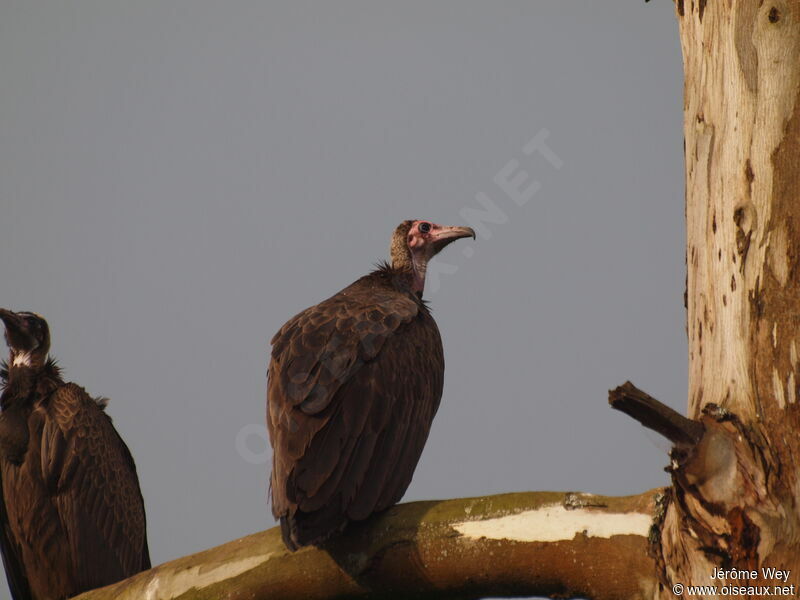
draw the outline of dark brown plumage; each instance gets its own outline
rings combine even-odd
[[[424,221],[405,221],[396,229],[391,246],[392,265],[384,265],[328,299],[305,310],[286,323],[272,339],[272,356],[268,374],[268,427],[273,450],[271,489],[273,515],[280,519],[284,540],[289,549],[322,542],[352,520],[361,520],[400,501],[410,483],[440,401],[443,386],[444,360],[439,331],[422,297],[428,260],[453,240],[475,234],[470,228],[443,227]]]
[[[0,504],[0,549],[14,600],[61,600],[123,579],[150,567],[146,535],[144,507],[133,458],[104,410],[104,399],[91,398],[82,387],[64,382],[57,367],[48,356],[50,337],[46,321],[37,314],[0,310],[0,318],[5,324],[7,342],[11,350],[9,362],[1,374],[4,388],[0,399],[0,471],[3,495]]]

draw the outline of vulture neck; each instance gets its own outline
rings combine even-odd
[[[60,370],[53,359],[48,358],[44,364],[40,362],[31,366],[27,365],[17,365],[4,363],[0,369],[0,384],[4,391],[0,399],[0,408],[7,409],[10,403],[26,401],[35,390],[39,396],[44,396],[64,382],[61,379]]]
[[[421,298],[423,294],[428,260],[426,258],[413,255],[406,246],[401,251],[392,253],[392,269],[401,273],[407,279],[409,287],[414,294]]]

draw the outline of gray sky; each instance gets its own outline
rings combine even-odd
[[[52,325],[52,350],[70,379],[111,400],[109,411],[136,458],[146,503],[152,559],[158,564],[274,525],[265,499],[268,469],[263,430],[269,338],[290,316],[341,289],[386,257],[391,230],[404,218],[423,218],[460,225],[481,206],[476,193],[496,206],[477,241],[456,243],[441,255],[430,298],[444,342],[447,365],[444,399],[406,501],[527,490],[577,490],[609,494],[631,494],[666,483],[666,456],[632,420],[607,408],[607,390],[628,379],[683,412],[686,398],[681,61],[672,1],[664,0],[441,2],[162,2],[1,0],[0,17],[0,307],[40,311]],[[494,181],[523,173],[539,188],[520,206]],[[558,160],[522,148],[537,135],[543,136]]]

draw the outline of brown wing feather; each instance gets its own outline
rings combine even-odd
[[[44,480],[66,531],[76,579],[80,589],[89,589],[122,579],[150,567],[146,541],[146,528],[144,507],[134,463],[127,447],[116,431],[108,415],[82,388],[74,384],[67,384],[58,389],[46,404],[38,409],[43,412],[41,467]]]
[[[7,580],[13,600],[28,600],[32,597],[29,583],[22,560],[22,551],[13,534],[10,524],[2,486],[2,476],[0,476],[0,550]]]
[[[398,327],[416,317],[420,308],[412,299],[369,286],[369,278],[364,278],[331,298],[302,312],[287,322],[273,338],[272,359],[269,368],[268,407],[268,427],[275,454],[272,479],[273,491],[273,510],[282,515],[288,509],[287,494],[277,482],[286,482],[293,464],[305,454],[313,438],[322,426],[339,407],[329,405],[339,389],[365,362],[374,358],[389,335]],[[336,462],[327,452],[319,461]]]
[[[303,545],[317,540],[341,527],[349,519],[362,519],[399,501],[409,484],[441,397],[444,365],[439,331],[426,309],[409,295],[382,287],[366,277],[330,299],[295,316],[274,337],[268,389],[268,426],[274,451],[271,483],[274,515],[283,520],[286,543]]]
[[[416,321],[388,341],[381,354],[354,377],[352,394],[366,393],[369,402],[371,431],[377,438],[373,449],[353,458],[354,463],[366,463],[366,468],[353,479],[352,500],[345,501],[348,518],[355,520],[364,519],[374,512],[386,509],[399,501],[408,487],[428,436],[442,394],[444,364],[440,338],[432,318],[425,314],[426,318]],[[365,386],[355,387],[356,380],[367,382]]]

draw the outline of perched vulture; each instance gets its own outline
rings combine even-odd
[[[146,536],[144,507],[133,458],[104,410],[106,399],[93,399],[79,385],[64,382],[54,361],[47,357],[51,339],[47,322],[37,314],[0,310],[11,357],[0,373],[4,387],[0,399],[0,480],[3,486],[0,507],[0,548],[13,600],[61,600],[123,579],[150,567]]]
[[[399,502],[407,489],[424,446],[442,394],[444,369],[443,348],[438,328],[422,298],[427,262],[453,240],[476,236],[470,227],[443,227],[426,221],[406,221],[397,226],[391,242],[391,264],[385,264],[326,300],[307,309],[288,321],[272,339],[272,353],[268,373],[267,421],[273,452],[271,491],[273,516],[280,520],[284,542],[292,550],[311,544],[318,544],[342,530],[349,521],[362,520]]]

